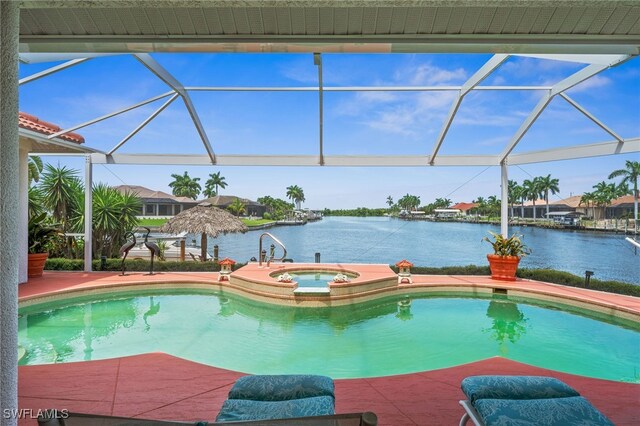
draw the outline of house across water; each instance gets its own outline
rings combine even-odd
[[[134,193],[141,199],[142,207],[139,213],[140,216],[167,217],[171,217],[176,215],[182,211],[195,206],[200,202],[186,197],[180,197],[161,191],[156,191],[142,186],[134,185],[120,185],[115,188],[122,193],[127,192]]]

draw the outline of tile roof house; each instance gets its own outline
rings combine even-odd
[[[450,207],[450,209],[455,209],[460,210],[461,215],[467,215],[471,214],[472,210],[478,207],[480,205],[477,203],[470,203],[460,202]]]
[[[596,206],[592,204],[587,205],[581,202],[582,195],[577,195],[548,203],[550,213],[565,212],[577,212],[596,219],[614,218],[618,218],[626,214],[632,214],[634,200],[632,195],[623,196],[613,200],[609,206],[606,206],[606,212],[604,206]],[[536,218],[544,218],[546,214],[546,204],[544,200],[536,200]],[[524,217],[529,218],[533,217],[533,201],[528,201],[524,203]],[[518,203],[514,207],[515,216],[521,217],[521,209]]]
[[[145,187],[136,185],[121,185],[114,188],[122,193],[127,192],[135,193],[142,200],[142,210],[140,213],[141,216],[174,216],[182,211],[195,206],[200,202],[186,197],[180,197],[161,191],[155,191]]]
[[[31,130],[35,132],[50,135],[63,130],[58,126],[49,122],[44,121],[33,115],[22,112],[19,112],[19,127],[24,129]],[[85,143],[84,137],[76,133],[71,132],[58,136],[58,138],[79,144]]]
[[[223,209],[227,209],[237,198],[244,204],[245,208],[245,215],[249,216],[262,217],[266,210],[266,206],[255,201],[231,195],[218,195],[204,200],[201,202],[207,202],[214,206]]]

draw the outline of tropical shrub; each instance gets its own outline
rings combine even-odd
[[[29,189],[29,216],[32,217],[48,211],[64,233],[84,233],[84,186],[78,175],[78,171],[64,167],[56,167],[46,164],[39,185]],[[141,205],[139,198],[131,193],[122,194],[113,188],[101,183],[94,185],[93,191],[93,256],[119,257],[118,251],[126,233],[134,230],[137,225],[137,213]],[[70,236],[57,239],[49,248],[51,257],[83,258],[84,243],[82,239]]]
[[[99,183],[93,186],[93,258],[102,256],[113,257],[119,257],[119,248],[126,240],[125,235],[134,231],[138,224],[137,214],[141,206],[140,200],[132,193],[121,193],[108,185]]]
[[[52,244],[60,235],[60,229],[58,224],[47,223],[47,213],[43,213],[39,215],[31,217],[28,224],[28,252],[31,254],[48,252]]]
[[[212,262],[199,262],[187,261],[183,262],[167,261],[156,261],[154,263],[154,271],[206,272],[216,272],[220,270],[219,264]],[[72,271],[80,271],[84,269],[84,261],[80,259],[51,258],[46,261],[45,270]],[[121,271],[121,259],[109,258],[105,262],[105,268],[101,269],[101,260],[93,260],[92,265],[93,270],[97,271],[101,270],[117,272]],[[127,259],[125,263],[127,271],[144,272],[150,270],[150,261],[138,259]],[[246,264],[238,263],[233,266],[234,271]]]
[[[530,249],[525,245],[522,242],[519,235],[515,234],[508,238],[506,238],[500,234],[489,231],[489,232],[493,238],[493,242],[489,237],[484,237],[482,241],[488,242],[492,245],[495,255],[500,256],[508,256],[523,257],[531,253]]]

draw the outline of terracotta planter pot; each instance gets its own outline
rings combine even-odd
[[[491,278],[495,280],[512,281],[516,281],[516,272],[520,259],[518,256],[501,256],[488,254],[487,256],[492,274]]]
[[[37,253],[33,254],[28,254],[28,277],[31,278],[40,277],[43,275],[43,271],[45,263],[48,257],[48,253]]]

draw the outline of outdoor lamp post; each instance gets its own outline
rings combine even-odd
[[[399,268],[398,277],[398,284],[407,283],[411,285],[412,281],[410,269],[414,265],[410,262],[404,259],[394,265]]]
[[[219,262],[219,263],[221,267],[218,280],[220,282],[225,281],[229,281],[230,279],[230,273],[231,275],[233,265],[236,263],[233,259],[226,258]]]

